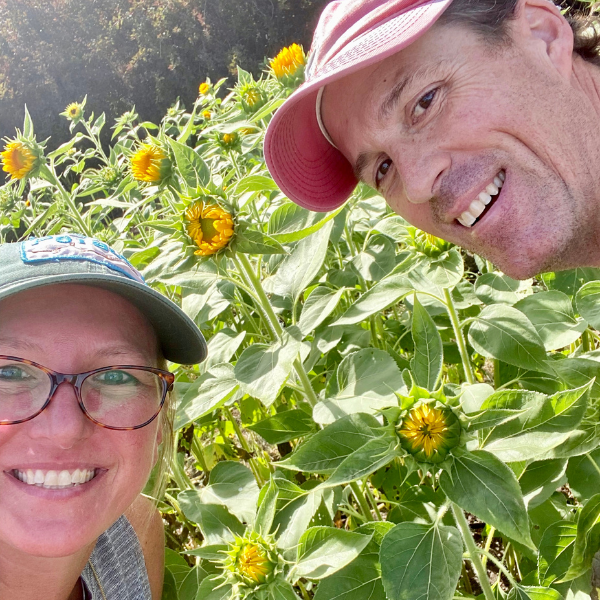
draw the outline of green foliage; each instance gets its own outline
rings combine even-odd
[[[238,82],[227,97],[218,93],[224,82],[215,83],[186,113],[179,105],[159,123],[139,123],[133,111],[117,119],[110,146],[100,143],[105,119],[84,114],[70,122],[73,138],[55,151],[36,144],[33,120],[27,117],[19,140],[40,152],[35,170],[0,187],[0,240],[12,241],[32,235],[77,232],[95,236],[113,246],[139,268],[150,285],[176,301],[207,335],[210,355],[204,365],[169,365],[176,375],[175,455],[171,462],[167,492],[158,502],[168,529],[165,599],[252,600],[407,600],[464,598],[554,600],[589,600],[594,559],[600,545],[600,444],[599,405],[600,340],[597,304],[600,270],[582,269],[516,282],[440,239],[431,238],[390,213],[382,198],[362,186],[343,209],[330,213],[311,213],[290,203],[275,186],[264,165],[260,142],[271,114],[290,91],[270,73],[257,80],[240,69]],[[149,146],[162,153],[152,180],[135,179],[135,156]],[[256,89],[262,104],[254,110],[240,99],[243,90]],[[200,243],[217,240],[209,254]],[[213,217],[193,213],[201,204]]]

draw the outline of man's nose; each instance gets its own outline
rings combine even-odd
[[[440,179],[444,172],[451,167],[451,157],[449,152],[438,150],[432,151],[423,149],[415,146],[409,149],[404,148],[398,152],[398,156],[395,160],[403,187],[403,192],[407,200],[413,204],[420,204],[428,202],[439,192]]]
[[[56,389],[49,405],[36,417],[29,422],[31,438],[48,438],[56,445],[63,449],[69,449],[92,434],[96,425],[86,417],[79,405],[73,385],[67,382],[63,382]]]

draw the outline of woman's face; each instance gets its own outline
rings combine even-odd
[[[91,544],[126,510],[143,488],[157,455],[159,419],[138,430],[118,431],[100,427],[85,417],[79,406],[72,386],[65,382],[57,390],[49,406],[34,419],[17,425],[0,425],[0,552],[16,550],[37,556],[57,557],[70,555]],[[157,366],[157,340],[153,330],[142,314],[122,297],[105,290],[81,285],[61,284],[24,292],[0,302],[0,354],[26,358],[61,373],[77,373],[113,365]],[[73,473],[76,469],[95,473],[91,481],[62,489],[51,489],[22,482],[15,476],[16,472],[40,471],[45,475],[50,471]]]

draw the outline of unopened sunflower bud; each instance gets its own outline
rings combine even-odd
[[[403,414],[397,427],[397,433],[403,448],[419,462],[436,464],[445,460],[451,450],[460,443],[461,433],[461,425],[458,418],[450,408],[434,400],[426,400],[416,404]]]

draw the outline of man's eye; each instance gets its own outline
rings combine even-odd
[[[438,91],[437,88],[431,90],[422,96],[417,103],[414,109],[414,116],[419,117],[423,115],[430,106],[434,99]]]
[[[386,159],[381,162],[377,168],[375,176],[375,182],[377,189],[391,168],[393,163],[392,163],[391,159]]]

